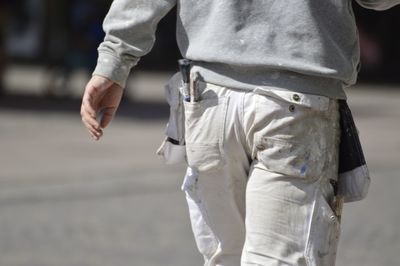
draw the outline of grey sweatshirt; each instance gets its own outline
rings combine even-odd
[[[178,6],[177,27],[177,42],[183,57],[193,60],[194,69],[204,81],[224,86],[242,89],[252,89],[256,87],[266,87],[327,96],[333,98],[346,98],[342,88],[356,83],[359,62],[359,46],[357,29],[350,0],[114,0],[103,24],[106,35],[98,49],[99,53],[98,62],[94,74],[104,76],[124,87],[131,68],[136,65],[140,58],[150,51],[155,40],[155,33],[158,22],[176,5]],[[361,6],[377,10],[384,10],[400,3],[400,0],[356,0]]]

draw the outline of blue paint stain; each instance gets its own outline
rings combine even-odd
[[[308,166],[306,165],[308,164],[305,164],[301,167],[300,172],[301,176],[304,176],[306,171],[307,171]]]

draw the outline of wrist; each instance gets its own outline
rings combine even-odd
[[[138,59],[134,60],[122,60],[108,53],[100,52],[98,58],[97,65],[92,75],[104,77],[108,79],[119,85],[121,88],[125,88],[127,79],[129,75],[131,68],[137,63]]]

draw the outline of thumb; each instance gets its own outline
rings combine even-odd
[[[107,127],[114,117],[119,105],[123,94],[123,90],[119,85],[115,84],[109,88],[109,89],[103,99],[103,100],[101,104],[102,110],[102,117],[100,123],[100,127],[103,128]]]
[[[110,123],[115,115],[117,108],[112,107],[108,107],[103,110],[102,118],[100,123],[100,127],[102,128],[106,128]]]

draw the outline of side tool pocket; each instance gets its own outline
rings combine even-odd
[[[172,77],[166,85],[165,87],[166,97],[168,103],[170,107],[170,114],[168,123],[166,127],[166,136],[160,147],[157,151],[157,155],[163,158],[164,162],[167,164],[171,164],[186,163],[186,157],[185,140],[184,131],[185,133],[184,124],[185,119],[184,117],[183,98],[180,90],[182,89],[182,77],[179,72],[172,76]]]

